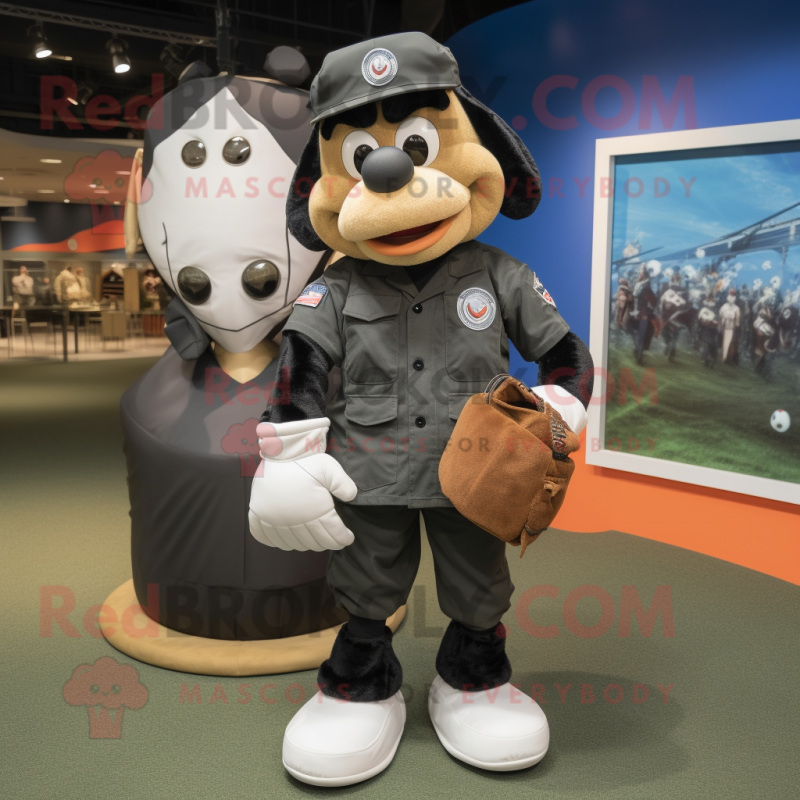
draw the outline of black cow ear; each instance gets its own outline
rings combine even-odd
[[[326,250],[327,246],[319,237],[311,225],[308,207],[310,194],[314,185],[321,177],[318,125],[315,125],[302,153],[292,180],[292,184],[287,195],[286,214],[289,231],[299,243],[309,250],[314,251]]]
[[[506,190],[506,196],[499,212],[510,219],[521,219],[531,215],[535,210],[541,198],[541,178],[533,157],[519,137],[502,118],[471,95],[463,86],[458,86],[454,91],[482,143],[497,159],[503,171]]]

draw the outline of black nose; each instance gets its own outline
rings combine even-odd
[[[364,159],[361,170],[361,174],[366,187],[371,191],[379,193],[387,193],[399,190],[408,184],[414,176],[414,165],[410,156],[404,151],[398,148],[390,146],[384,146],[371,151]]]

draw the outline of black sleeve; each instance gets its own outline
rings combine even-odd
[[[324,417],[326,406],[326,395],[328,388],[328,374],[334,364],[325,350],[304,334],[297,331],[290,330],[284,332],[279,352],[277,369],[278,383],[289,388],[288,392],[281,391],[280,396],[272,396],[261,418],[262,422],[279,423]]]
[[[576,397],[586,408],[592,393],[593,383],[593,361],[589,350],[582,340],[570,331],[552,347],[536,362],[539,367],[538,385],[555,384],[564,388]]]

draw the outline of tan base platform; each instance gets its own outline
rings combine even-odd
[[[262,675],[316,669],[329,655],[340,625],[312,633],[279,639],[252,641],[234,641],[204,638],[180,633],[164,627],[147,616],[142,609],[134,591],[133,580],[128,580],[108,596],[99,619],[101,631],[110,644],[123,653],[145,663],[164,668],[189,673],[217,676],[241,676]],[[394,632],[406,614],[406,606],[401,606],[386,622]]]

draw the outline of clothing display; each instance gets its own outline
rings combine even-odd
[[[59,304],[66,305],[78,299],[82,291],[81,286],[76,276],[69,268],[65,268],[57,276],[54,283],[54,293]]]
[[[33,294],[34,286],[33,278],[27,274],[20,274],[13,277],[11,280],[14,293],[23,296],[30,296]]]

